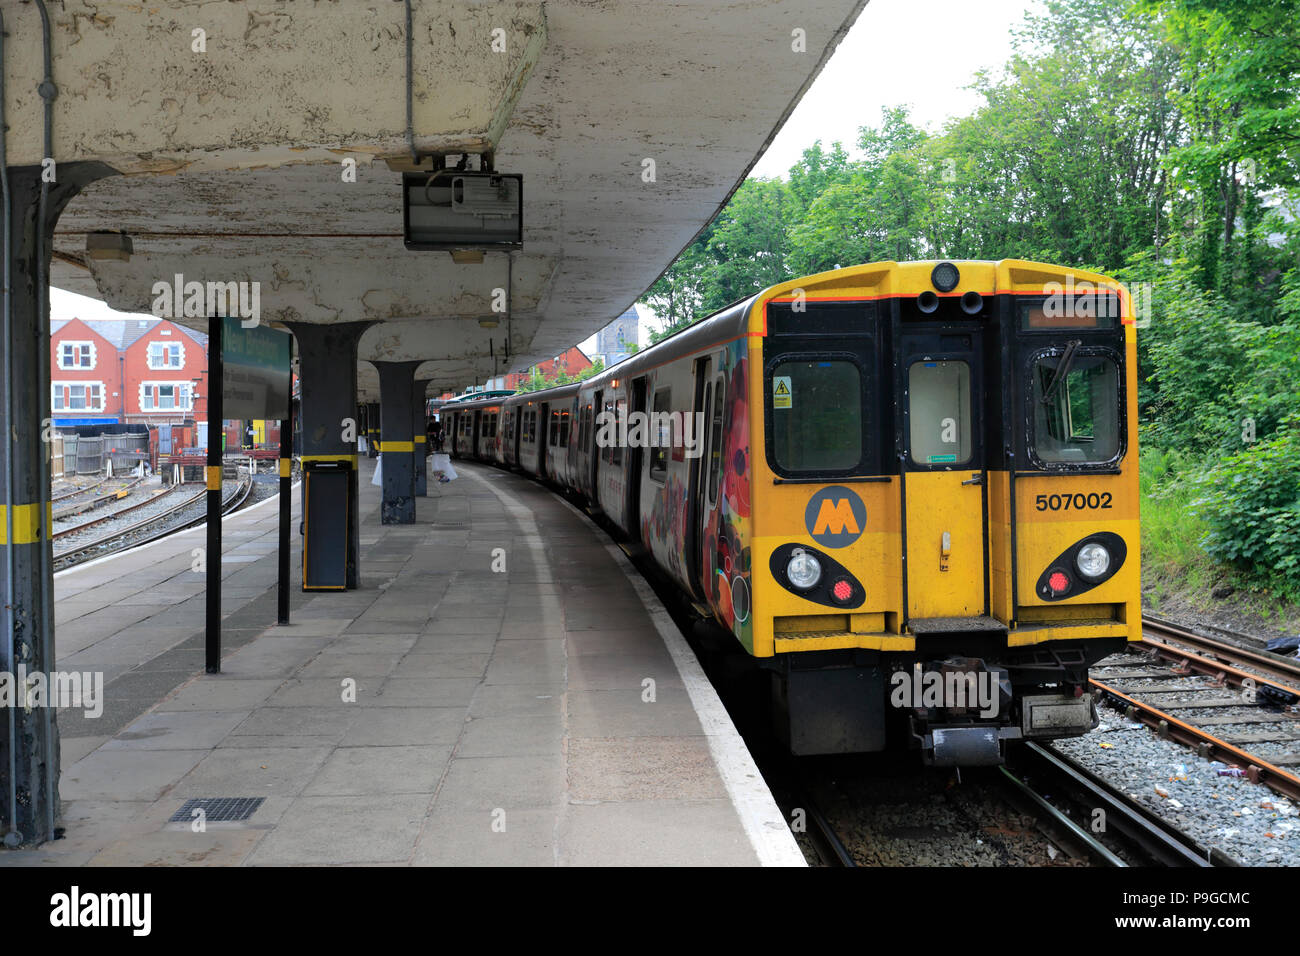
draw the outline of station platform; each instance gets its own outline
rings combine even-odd
[[[223,673],[203,674],[204,576],[191,570],[201,528],[55,576],[58,669],[103,672],[106,697],[101,716],[59,711],[64,837],[33,850],[0,851],[0,865],[805,865],[801,854],[746,749],[697,663],[654,595],[610,539],[564,500],[521,476],[457,462],[460,478],[418,499],[416,524],[381,526],[373,462],[362,457],[360,589],[344,593],[293,593],[292,625],[276,627],[277,498],[227,518],[224,526]],[[264,798],[244,821],[169,822],[190,798]],[[302,580],[295,489],[292,580]]]

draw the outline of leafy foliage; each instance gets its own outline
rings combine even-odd
[[[1300,597],[1300,553],[1297,549],[1297,529],[1300,525],[1300,416],[1295,416],[1273,437],[1226,459],[1207,472],[1198,485],[1203,497],[1194,505],[1210,526],[1203,545],[1210,555],[1250,571],[1258,577],[1280,586],[1293,597]]]
[[[782,280],[864,262],[883,260],[1028,258],[1095,269],[1150,288],[1150,323],[1138,334],[1141,438],[1185,498],[1199,473],[1208,476],[1197,506],[1208,552],[1261,581],[1297,581],[1283,548],[1286,533],[1295,541],[1296,412],[1300,405],[1300,0],[1047,0],[1041,13],[1028,15],[1015,32],[1015,53],[1003,70],[976,77],[981,107],[934,132],[914,125],[905,106],[886,109],[874,126],[863,125],[854,144],[811,144],[785,178],[748,180],[644,297],[665,322],[654,342],[732,302]],[[1161,485],[1144,481],[1144,493],[1158,497]]]

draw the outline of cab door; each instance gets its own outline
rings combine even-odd
[[[905,327],[901,331],[901,358],[898,373],[903,415],[900,428],[908,621],[919,631],[927,619],[980,618],[987,615],[987,595],[984,427],[981,330],[931,326]],[[934,621],[936,629],[962,630],[974,622]]]

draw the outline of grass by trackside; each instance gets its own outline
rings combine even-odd
[[[1140,477],[1143,600],[1150,612],[1159,614],[1163,604],[1204,609],[1230,607],[1233,612],[1281,627],[1298,615],[1297,598],[1286,585],[1253,575],[1209,557],[1201,546],[1209,527],[1197,514],[1197,500],[1200,494],[1194,483],[1198,475],[1180,456],[1143,448]]]

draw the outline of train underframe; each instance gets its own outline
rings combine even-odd
[[[770,680],[770,710],[776,734],[794,755],[861,753],[908,748],[919,751],[925,763],[937,766],[973,766],[1002,764],[1008,742],[1078,736],[1097,726],[1098,717],[1088,686],[1088,668],[1097,661],[1124,648],[1124,638],[1054,641],[1023,647],[1010,647],[985,635],[926,635],[924,651],[903,653],[866,650],[839,650],[784,654],[758,662]]]

